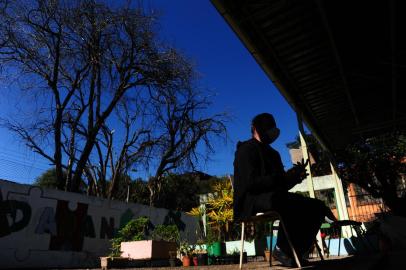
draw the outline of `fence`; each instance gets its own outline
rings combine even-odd
[[[388,209],[383,202],[382,199],[378,199],[373,197],[365,191],[351,183],[346,190],[345,195],[346,202],[349,219],[361,222],[370,222],[376,218],[376,214],[388,211]],[[339,217],[336,207],[336,201],[334,191],[334,189],[328,189],[322,190],[315,191],[315,197],[325,202],[336,216]]]
[[[383,203],[382,199],[378,199],[373,197],[369,194],[364,192],[365,193],[357,193],[348,195],[349,203],[349,207],[347,207],[349,218],[356,221],[363,222],[368,222],[373,220],[376,218],[376,214],[388,211],[388,209]]]

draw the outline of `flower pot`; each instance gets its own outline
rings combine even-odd
[[[198,262],[198,257],[197,256],[193,256],[193,264],[194,266],[198,266],[199,265]]]
[[[269,262],[270,260],[271,253],[270,250],[265,250],[264,252],[264,256],[266,261]]]
[[[208,254],[214,256],[221,256],[222,252],[221,251],[221,242],[215,242],[210,245],[209,244],[207,251],[208,249]]]
[[[190,257],[188,256],[183,256],[182,261],[184,267],[189,267],[190,265]]]
[[[208,257],[207,253],[202,253],[197,255],[198,265],[200,266],[209,264],[208,263]]]

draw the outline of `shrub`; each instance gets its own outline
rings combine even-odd
[[[180,234],[179,236],[179,231],[176,225],[157,225],[152,233],[152,238],[155,240],[162,240],[170,242],[178,242],[179,240]]]
[[[118,231],[117,235],[111,240],[112,245],[111,252],[110,256],[116,257],[121,255],[120,247],[122,242],[129,241],[135,241],[144,240],[148,239],[150,222],[149,218],[145,217],[139,217],[128,222],[122,229]]]

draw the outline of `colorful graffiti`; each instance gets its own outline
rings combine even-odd
[[[149,216],[153,224],[176,224],[180,230],[186,233],[186,231],[193,232],[196,224],[193,218],[184,215],[183,213],[154,208],[148,206],[136,204],[129,204],[53,190],[45,190],[35,187],[13,183],[6,181],[0,180],[0,267],[21,267],[22,263],[28,264],[31,259],[36,262],[31,267],[81,267],[80,261],[72,264],[72,259],[62,260],[57,264],[50,264],[46,262],[40,262],[38,258],[33,259],[32,253],[46,254],[46,252],[56,252],[53,256],[71,256],[69,252],[84,252],[88,257],[90,253],[95,257],[106,255],[109,251],[110,244],[109,239],[113,238],[117,231],[133,218],[140,216]],[[7,251],[11,256],[7,257]]]

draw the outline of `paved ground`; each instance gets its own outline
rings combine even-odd
[[[368,255],[360,256],[336,257],[332,257],[324,261],[313,261],[311,266],[304,267],[300,269],[323,270],[401,270],[406,269],[406,250],[401,251],[396,251],[385,254],[377,253]],[[219,270],[238,269],[238,265],[213,265],[211,266],[193,266],[186,268],[190,270]],[[250,262],[243,265],[243,269],[247,270],[250,269],[270,269],[268,262]],[[154,268],[124,268],[127,270],[172,270],[186,269],[183,267],[156,267]],[[272,270],[284,270],[299,269],[297,268],[291,268],[281,267],[276,260],[272,267]],[[111,269],[115,270],[119,269]]]
[[[300,269],[328,270],[363,270],[388,269],[384,267],[382,268],[374,268],[380,261],[382,256],[378,254],[373,255],[366,256],[331,258],[327,259],[324,261],[313,261],[311,266],[303,267]],[[238,269],[238,265],[212,265],[210,266],[192,266],[186,269],[195,270],[219,270]],[[270,269],[268,262],[250,262],[243,265],[243,269],[247,270],[250,269]],[[161,270],[174,270],[185,269],[184,267],[160,267],[158,268],[125,268],[128,270],[144,270],[148,269]],[[291,268],[283,267],[275,260],[271,269],[274,270],[298,269],[300,268]],[[405,268],[398,268],[395,270],[402,270]],[[112,270],[118,270],[117,268]]]

